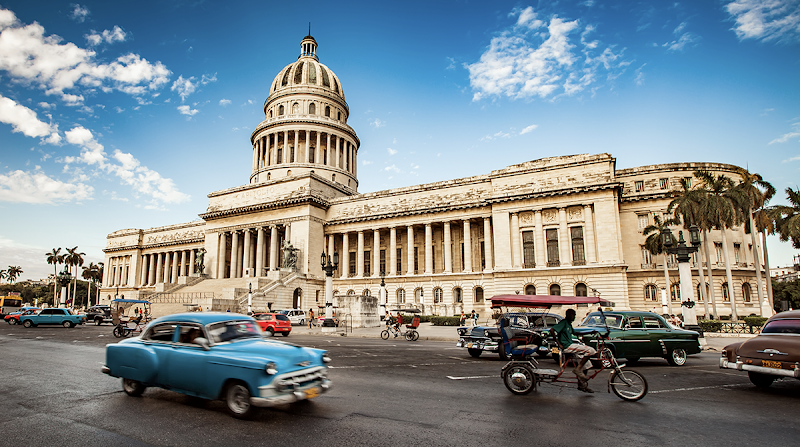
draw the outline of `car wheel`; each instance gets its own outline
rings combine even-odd
[[[98,326],[102,324],[103,323],[103,319],[101,318],[96,318],[95,320],[95,324]]]
[[[275,332],[273,328],[268,328],[267,331],[268,332],[270,333],[270,336],[274,336],[275,334]]]
[[[123,378],[122,381],[123,390],[130,396],[134,397],[138,397],[142,395],[146,388],[141,382],[129,379]]]
[[[303,319],[302,318],[299,322],[299,326],[300,324],[301,326],[305,324],[305,320]]]
[[[676,348],[669,352],[669,356],[667,358],[668,363],[672,366],[683,366],[686,362],[687,356],[686,351],[680,348]]]
[[[234,417],[241,418],[246,418],[252,414],[252,406],[250,400],[251,395],[249,390],[246,385],[240,382],[234,382],[229,385],[225,393],[225,400],[228,410]]]
[[[776,377],[750,371],[748,373],[750,381],[756,386],[762,388],[766,388],[770,386],[774,381]]]
[[[17,324],[17,320],[12,318],[13,319],[9,319],[8,322],[9,325],[15,325]]]
[[[63,321],[62,324],[63,327],[66,328],[70,328],[74,326],[72,322],[68,321]]]
[[[26,328],[31,328],[33,325],[32,321],[30,320],[24,320],[23,325]]]
[[[468,353],[469,353],[471,357],[476,358],[480,357],[482,350],[480,349],[472,348],[468,348]]]
[[[281,334],[285,337],[288,337],[290,334],[290,332],[284,332]]]

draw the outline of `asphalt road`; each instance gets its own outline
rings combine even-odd
[[[574,388],[545,384],[528,396],[514,396],[506,390],[498,374],[504,362],[489,354],[475,360],[452,342],[391,340],[291,335],[286,341],[328,349],[332,359],[330,375],[334,385],[330,392],[312,401],[259,411],[253,420],[243,421],[229,417],[221,401],[208,402],[161,389],[148,389],[141,399],[126,396],[118,379],[101,374],[105,344],[116,342],[109,325],[28,329],[1,324],[0,333],[0,445],[142,446],[147,445],[343,445],[347,446],[406,445],[500,446],[505,445],[729,445],[795,445],[800,434],[796,422],[800,409],[800,381],[782,380],[765,391],[752,386],[744,373],[718,370],[716,352],[691,356],[685,367],[670,367],[661,359],[643,360],[634,368],[648,378],[650,393],[640,402],[626,402],[606,392],[605,373],[590,383],[596,394],[583,394]],[[544,360],[543,367],[556,363]]]

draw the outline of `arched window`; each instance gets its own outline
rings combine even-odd
[[[337,120],[341,121],[341,112],[337,112]]]
[[[583,283],[576,283],[575,288],[575,296],[588,296],[587,293],[587,286]]]
[[[484,291],[482,287],[476,287],[474,290],[475,297],[474,302],[477,303],[482,303],[484,299]]]
[[[326,117],[330,117],[330,108],[331,107],[327,106],[325,108],[325,115]]]
[[[437,287],[433,290],[434,299],[434,303],[440,303],[444,300],[442,298],[443,296],[443,292],[441,288]]]
[[[701,292],[701,288],[702,284],[698,282],[696,290],[697,296],[697,301],[699,302],[703,302],[703,295]],[[709,287],[707,283],[706,284],[705,291],[705,295],[708,296],[709,292]]]
[[[645,301],[657,301],[658,299],[658,293],[657,288],[654,284],[649,284],[645,286],[644,293],[645,297]]]
[[[743,298],[744,302],[751,302],[751,287],[749,283],[743,283],[742,286],[742,290]]]
[[[415,288],[414,294],[415,302],[418,303],[422,302],[424,297],[423,289],[421,288],[417,288],[416,290]]]
[[[463,293],[461,288],[457,287],[453,290],[453,293],[454,303],[462,303],[463,301]]]
[[[349,296],[355,295],[355,294],[354,290],[351,289],[347,291],[347,295],[351,295]]]
[[[270,108],[269,113],[269,118],[272,118],[273,116],[273,112]]]
[[[284,106],[282,105],[280,105],[278,109],[278,115],[284,115]]]
[[[316,114],[316,107],[314,103],[311,103],[309,106],[309,114]]]
[[[525,295],[536,295],[536,290],[534,285],[530,284],[526,286],[525,287]]]
[[[401,288],[402,289],[398,289],[396,293],[397,299],[397,303],[405,303],[406,301],[405,294],[405,290]]]
[[[332,181],[335,182],[336,180],[336,175],[334,174],[332,174]]]
[[[299,112],[299,105],[298,103],[294,103],[292,106],[292,114],[298,114]]]
[[[730,298],[728,288],[728,283],[726,282],[722,284],[722,288],[723,302],[730,302]]]
[[[271,178],[271,174],[269,173],[267,173],[267,180],[270,180]]]
[[[549,287],[549,291],[550,295],[559,296],[561,295],[561,289],[559,284],[553,284]]]
[[[681,302],[680,289],[680,284],[678,283],[673,283],[670,287],[670,300],[673,302]]]
[[[362,293],[362,296],[369,297],[367,296],[371,296],[371,293],[369,289],[365,289]]]
[[[287,176],[291,176],[292,175],[292,171],[290,170],[287,171]]]

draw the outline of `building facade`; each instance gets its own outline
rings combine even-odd
[[[209,204],[200,221],[155,228],[121,230],[107,235],[103,302],[117,297],[150,299],[166,314],[192,306],[221,310],[247,310],[247,295],[252,293],[253,309],[316,308],[325,304],[321,254],[338,253],[340,261],[334,275],[334,295],[379,295],[382,276],[386,285],[388,307],[417,307],[427,314],[450,315],[474,309],[483,315],[491,314],[488,298],[497,294],[601,295],[621,309],[662,310],[661,289],[670,296],[666,304],[673,313],[680,309],[677,262],[666,258],[669,281],[665,280],[663,256],[652,256],[644,248],[644,228],[666,213],[669,192],[699,169],[735,177],[735,166],[716,163],[676,163],[617,170],[615,157],[607,153],[551,157],[517,164],[482,175],[370,193],[358,193],[357,163],[360,140],[347,122],[349,111],[340,79],[317,58],[317,42],[309,35],[302,40],[300,58],[277,73],[264,106],[265,119],[251,133],[252,161],[248,184],[208,194]],[[712,277],[704,276],[708,291],[704,305],[713,299],[719,315],[730,314],[734,301],[739,315],[759,314],[752,240],[740,227],[726,232],[735,296],[729,297],[719,230],[710,233],[711,259]],[[699,273],[693,268],[695,300],[701,299]]]

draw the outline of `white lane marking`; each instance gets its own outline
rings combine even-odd
[[[460,376],[462,377],[456,376],[446,376],[448,379],[455,380],[480,379],[487,378],[495,378],[499,376],[497,375],[489,375],[485,376]]]
[[[750,383],[742,383],[740,384],[730,384],[710,386],[694,387],[679,388],[667,390],[663,390],[649,391],[649,394],[655,394],[671,392],[690,391],[706,389],[725,388],[737,387],[750,386]]]
[[[329,369],[349,369],[372,368],[390,368],[409,367],[413,368],[429,366],[453,365],[458,364],[465,364],[471,362],[462,362],[458,363],[448,362],[443,362],[439,363],[410,364],[372,365],[362,365],[340,366],[328,366]]]

